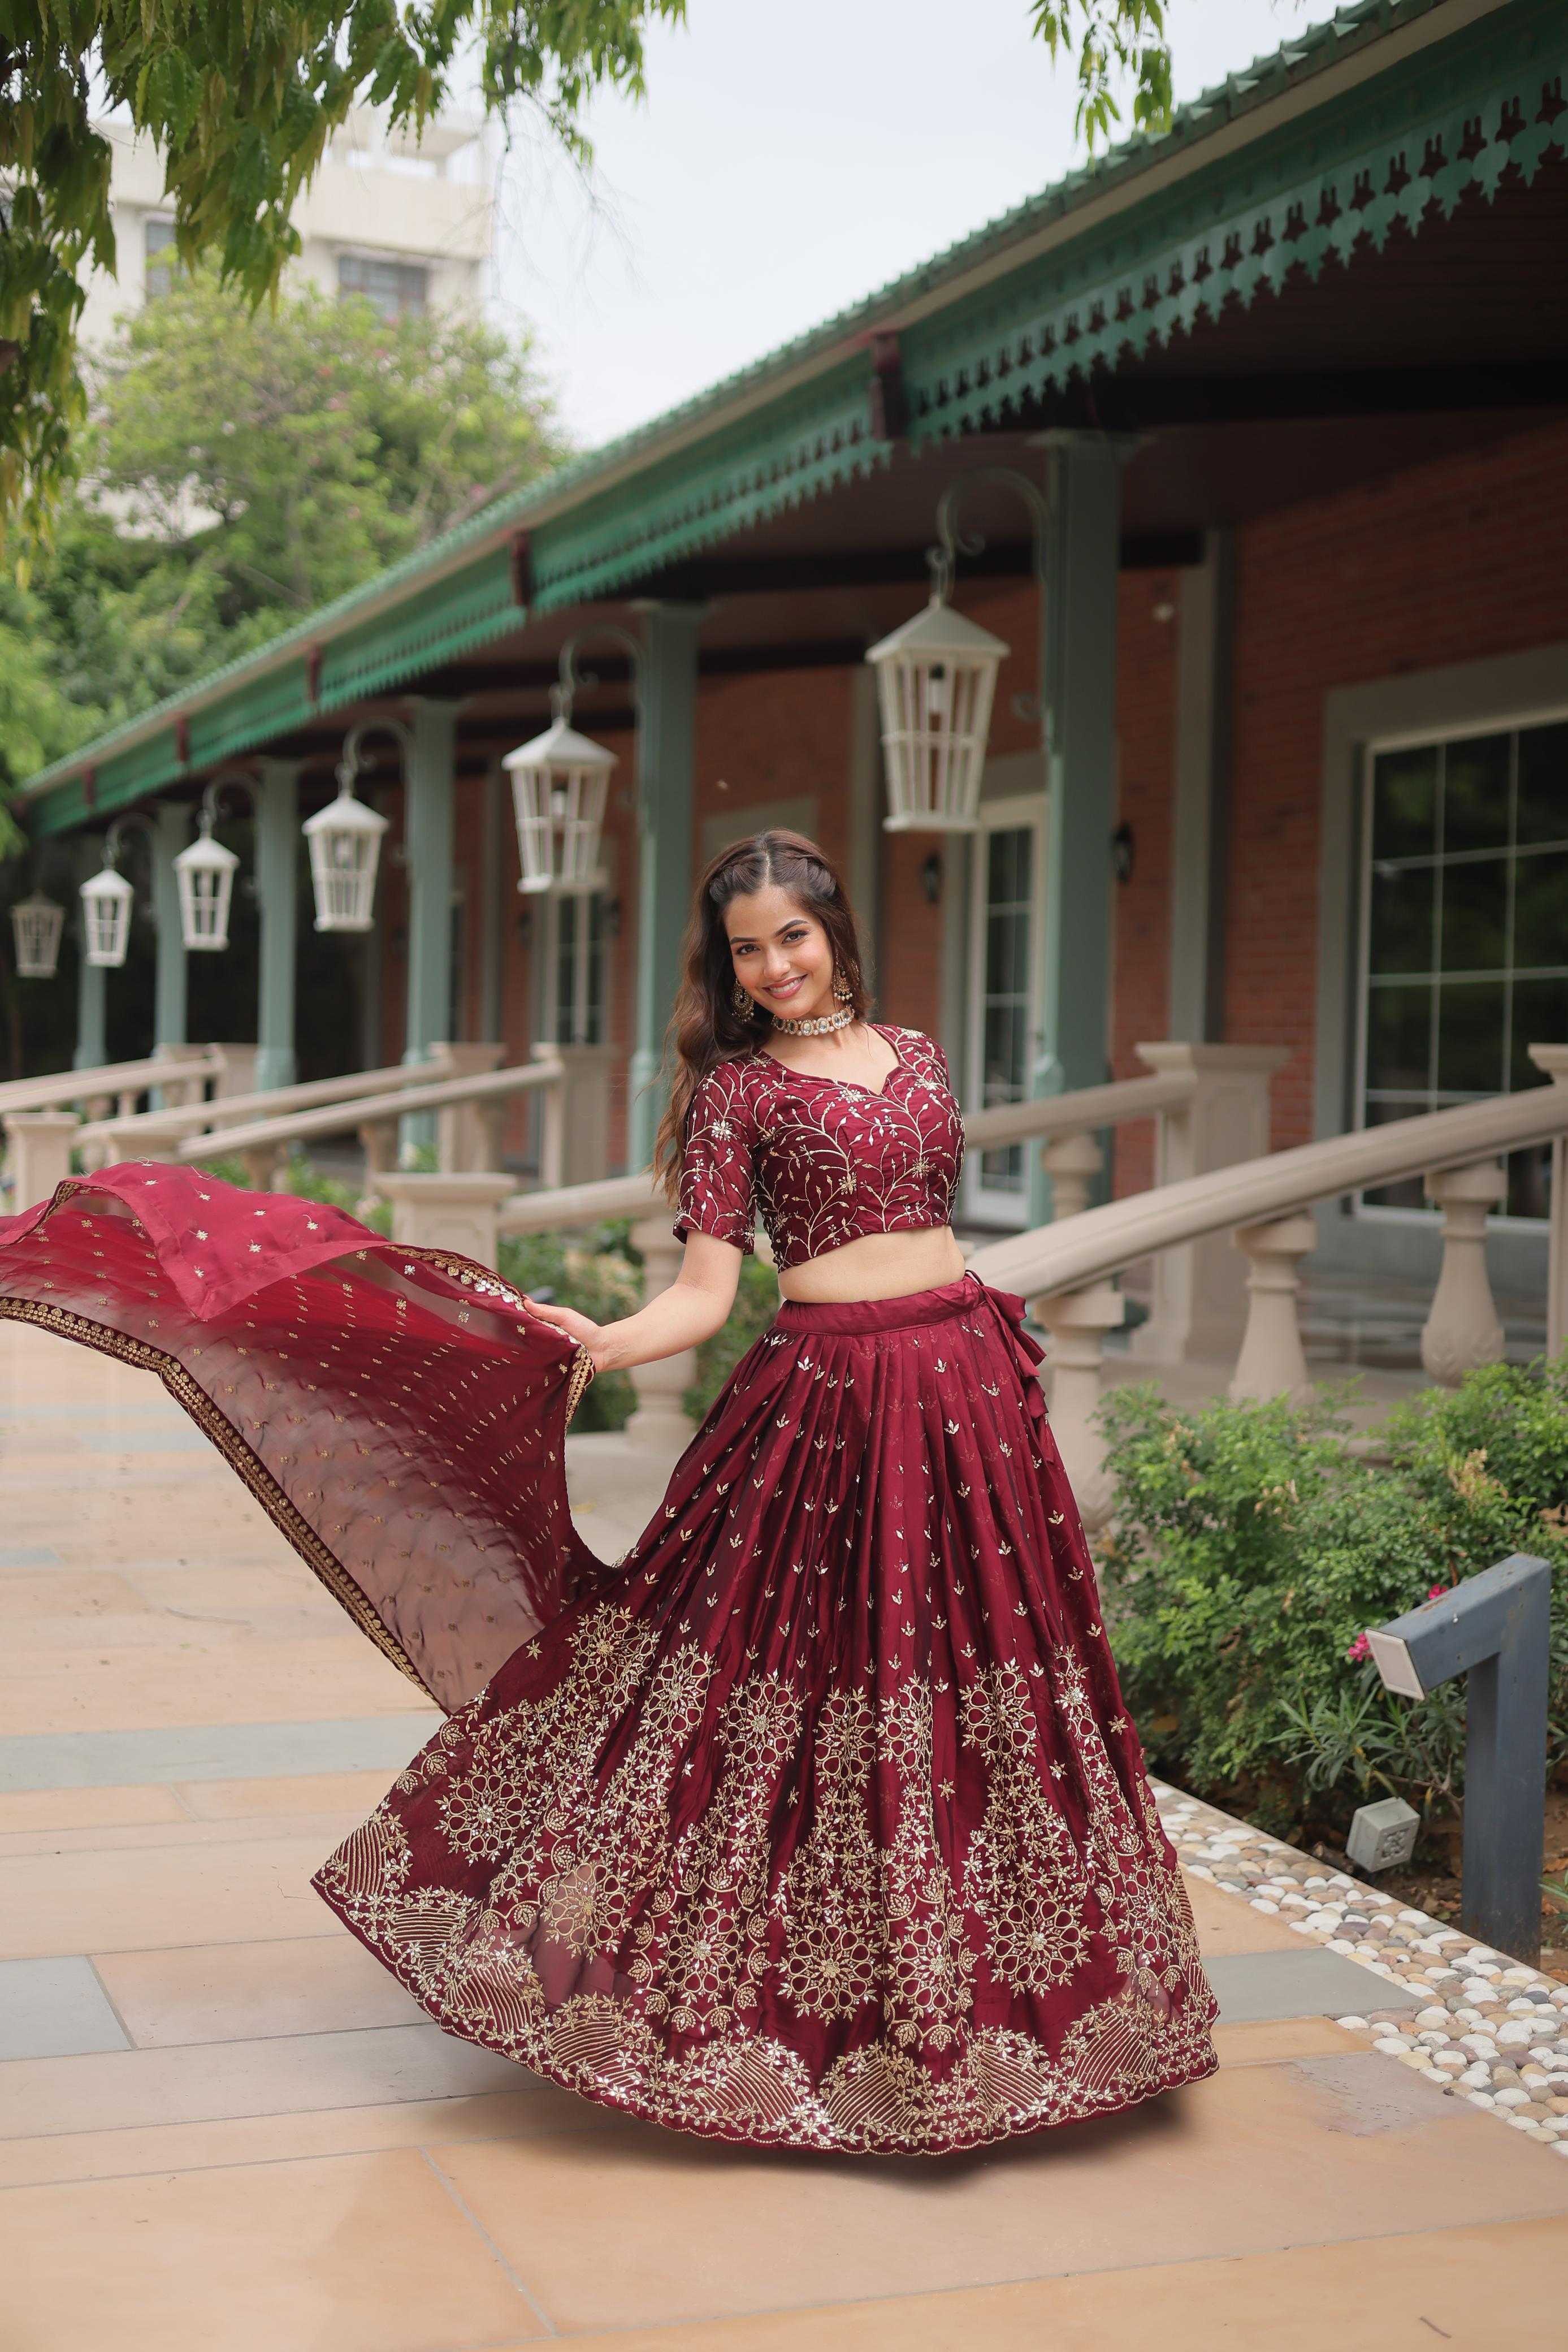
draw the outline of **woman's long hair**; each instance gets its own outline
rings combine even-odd
[[[735,1009],[737,982],[724,916],[729,902],[775,884],[822,925],[832,950],[836,975],[858,1020],[869,1008],[856,922],[842,880],[820,845],[791,831],[769,830],[731,845],[713,859],[699,879],[683,948],[683,976],[665,1040],[664,1067],[670,1072],[669,1102],[655,1140],[654,1170],[672,1201],[678,1193],[688,1115],[693,1097],[708,1071],[754,1046],[762,1032],[762,1015],[756,1007],[745,1016]]]

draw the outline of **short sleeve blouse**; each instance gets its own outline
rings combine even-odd
[[[788,1067],[758,1048],[718,1066],[701,1081],[688,1114],[676,1234],[701,1232],[749,1252],[755,1221],[761,1217],[780,1268],[797,1266],[867,1234],[941,1227],[949,1223],[963,1156],[963,1124],[940,1048],[920,1033],[876,1024],[898,1057],[880,1091]]]

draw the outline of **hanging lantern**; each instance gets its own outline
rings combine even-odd
[[[218,951],[226,949],[234,879],[240,861],[235,854],[213,838],[213,813],[204,807],[198,837],[172,860],[177,882],[183,942],[187,950]]]
[[[308,844],[318,931],[368,932],[372,927],[375,884],[382,840],[389,820],[354,797],[351,788],[353,770],[347,766],[339,770],[340,790],[336,799],[305,822],[302,830]]]
[[[56,974],[64,923],[64,908],[37,890],[27,899],[13,904],[10,911],[13,928],[16,968],[19,977],[51,978]]]
[[[1009,647],[1000,640],[955,612],[937,593],[924,611],[869,649],[866,657],[876,671],[890,807],[883,824],[887,831],[976,831],[979,794],[997,676]]]
[[[110,863],[80,887],[86,961],[90,967],[122,968],[126,958],[134,898],[132,886]]]
[[[525,893],[590,890],[601,887],[600,845],[610,776],[617,758],[571,728],[564,716],[557,718],[544,733],[507,755],[503,763],[511,775],[521,869],[518,889]]]

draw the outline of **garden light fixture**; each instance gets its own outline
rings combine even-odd
[[[36,888],[27,899],[14,903],[11,908],[16,971],[19,977],[50,979],[56,974],[64,923],[64,908]]]

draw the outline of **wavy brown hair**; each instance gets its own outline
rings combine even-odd
[[[724,915],[732,900],[776,884],[823,926],[832,951],[836,973],[858,1020],[870,1009],[856,922],[841,875],[820,845],[791,831],[769,830],[731,845],[716,856],[699,879],[683,948],[683,977],[665,1039],[664,1066],[670,1073],[669,1102],[656,1138],[653,1168],[672,1202],[678,1192],[691,1101],[706,1076],[718,1065],[752,1048],[761,1034],[759,1013],[742,1016],[735,1008],[736,978]]]

